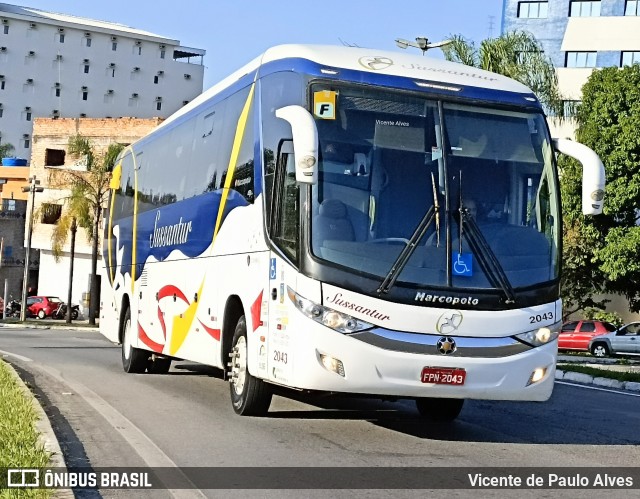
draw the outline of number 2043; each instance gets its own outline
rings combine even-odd
[[[548,320],[553,320],[554,318],[554,313],[552,312],[546,312],[548,313],[533,315],[529,317],[531,325],[532,324]]]

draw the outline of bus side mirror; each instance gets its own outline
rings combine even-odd
[[[291,125],[296,163],[295,167],[296,175],[296,181],[300,183],[313,184],[317,183],[318,171],[318,135],[316,125],[312,116],[307,110],[300,106],[296,105],[291,105],[276,110],[275,115],[279,118],[283,119]]]
[[[599,157],[593,150],[586,146],[577,142],[566,139],[553,139],[553,143],[554,149],[575,159],[581,163],[583,167],[582,194],[582,210],[584,215],[597,215],[602,213],[604,201],[605,177],[605,172],[603,164]]]

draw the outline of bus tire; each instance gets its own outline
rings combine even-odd
[[[163,357],[155,355],[152,355],[150,359],[147,367],[147,371],[151,374],[167,374],[169,371],[171,365],[172,359],[167,357]]]
[[[131,323],[131,316],[130,309],[127,308],[123,318],[122,351],[122,362],[124,371],[128,373],[144,373],[147,368],[150,356],[149,352],[137,348],[132,346],[133,334]]]
[[[233,409],[237,414],[245,416],[261,416],[267,413],[272,397],[272,391],[266,383],[250,374],[247,367],[247,344],[246,321],[244,314],[238,320],[233,337],[229,357],[229,370],[230,392]]]
[[[432,398],[418,398],[416,401],[416,406],[421,416],[426,419],[437,422],[450,422],[456,419],[460,413],[464,403],[464,399]]]

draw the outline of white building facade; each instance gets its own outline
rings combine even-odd
[[[204,71],[203,58],[206,50],[182,47],[179,41],[114,23],[93,20],[0,3],[0,143],[11,143],[15,148],[13,155],[24,158],[30,158],[33,119],[37,117],[53,118],[62,117],[77,118],[134,117],[138,118],[167,117],[202,92]]]

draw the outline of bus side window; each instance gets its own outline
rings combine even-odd
[[[299,238],[299,188],[295,176],[295,162],[292,141],[288,140],[282,142],[276,171],[274,189],[273,219],[272,236],[277,245],[291,258],[293,262],[297,262]]]

